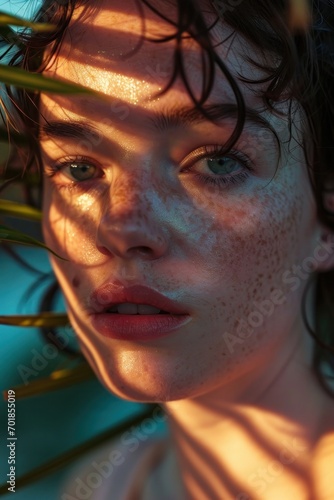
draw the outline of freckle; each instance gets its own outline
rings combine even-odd
[[[80,284],[80,282],[79,278],[75,277],[74,277],[72,281],[73,286],[76,288],[78,288]]]
[[[143,368],[143,373],[148,373],[149,371],[149,369],[146,363],[143,363],[142,370]]]

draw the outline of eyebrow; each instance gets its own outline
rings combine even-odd
[[[171,108],[155,114],[155,116],[150,119],[154,127],[161,131],[164,131],[169,128],[200,123],[207,121],[215,122],[220,125],[219,121],[238,117],[239,109],[238,105],[233,103],[224,103],[220,104],[203,105],[201,109],[193,107]],[[246,121],[258,126],[267,128],[273,132],[272,126],[260,112],[249,107],[245,107],[245,117]]]
[[[181,127],[187,125],[202,123],[206,121],[211,121],[220,126],[220,121],[232,118],[237,118],[239,110],[237,104],[229,103],[223,104],[215,104],[202,106],[203,113],[200,109],[193,107],[173,107],[156,113],[148,119],[156,130],[163,132],[171,128]],[[82,120],[58,120],[44,123],[40,129],[40,138],[47,137],[53,137],[75,139],[80,140],[89,137],[100,137],[100,132],[92,123]],[[273,127],[259,111],[245,107],[245,116],[246,122],[250,122],[259,127],[263,127],[269,130],[275,134]]]
[[[90,123],[86,121],[80,120],[72,120],[70,121],[64,120],[55,121],[47,122],[40,127],[39,138],[48,137],[53,137],[75,139],[81,139],[94,136],[98,137],[100,133],[96,127]]]

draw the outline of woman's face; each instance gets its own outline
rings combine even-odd
[[[105,385],[120,396],[141,401],[162,401],[197,396],[218,387],[245,387],[255,373],[268,373],[292,352],[303,331],[300,302],[310,271],[310,256],[320,263],[319,228],[301,141],[300,113],[296,110],[291,139],[287,119],[266,109],[257,92],[261,86],[239,83],[250,111],[243,134],[232,152],[212,159],[212,152],[228,140],[236,123],[235,115],[226,114],[215,124],[194,113],[185,112],[194,106],[180,78],[164,96],[156,96],[169,80],[173,67],[174,41],[159,44],[146,41],[131,55],[139,40],[142,28],[135,1],[104,1],[96,15],[79,21],[70,28],[57,58],[46,72],[90,87],[106,95],[109,99],[41,95],[42,150],[45,166],[43,222],[46,243],[67,260],[52,257],[53,266],[66,298],[70,319],[85,355]],[[160,328],[161,315],[129,317],[106,311],[118,300],[123,289],[134,285],[144,285],[171,299],[186,316],[171,332]],[[254,79],[261,75],[242,56],[257,53],[239,35],[218,46],[217,51],[235,77],[240,73]],[[186,69],[194,90],[199,93],[202,81],[199,47],[189,39],[184,44]],[[235,98],[225,78],[217,71],[214,88],[206,105],[235,104]],[[146,10],[146,33],[154,37],[172,31],[170,26]],[[255,117],[268,121],[281,141],[281,157],[274,134]],[[218,40],[226,36],[228,29],[218,26],[212,34]],[[142,304],[150,305],[150,300],[138,295]],[[139,321],[147,321],[147,331],[139,326]]]

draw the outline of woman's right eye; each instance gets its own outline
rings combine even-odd
[[[46,173],[51,177],[58,174],[62,174],[75,183],[78,183],[91,180],[97,178],[103,177],[103,171],[97,166],[89,159],[84,158],[74,159],[65,159],[60,161],[56,164],[46,169]]]
[[[97,169],[95,166],[84,162],[74,162],[64,168],[63,172],[67,175],[72,179],[76,181],[84,181],[89,180],[96,177]]]

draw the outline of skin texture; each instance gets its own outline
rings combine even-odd
[[[302,145],[303,114],[296,104],[291,138],[287,118],[266,110],[256,93],[262,86],[240,84],[247,106],[256,110],[269,121],[281,142],[280,156],[274,134],[260,126],[248,122],[235,149],[250,158],[253,171],[239,183],[215,187],[196,178],[196,172],[212,176],[205,159],[189,161],[202,146],[223,145],[231,134],[236,121],[230,118],[215,124],[208,121],[186,125],[171,124],[167,129],[153,127],[152,120],[160,112],[192,104],[180,79],[167,94],[157,97],[157,93],[167,82],[172,70],[173,41],[163,44],[144,42],[137,55],[121,59],[135,47],[142,29],[133,2],[103,2],[97,16],[84,20],[78,12],[58,56],[45,73],[85,84],[109,96],[103,100],[41,95],[41,125],[54,120],[90,122],[97,131],[81,140],[44,136],[41,143],[45,167],[43,222],[46,243],[69,261],[52,258],[52,264],[65,295],[71,322],[78,336],[82,350],[103,384],[121,397],[138,401],[165,401],[183,473],[184,486],[190,498],[247,498],[246,493],[253,498],[307,498],[311,487],[311,452],[322,436],[326,436],[332,426],[323,419],[334,408],[315,381],[309,365],[310,345],[301,315],[301,297],[313,269],[326,270],[333,265],[331,253],[322,246],[329,232],[318,223]],[[112,280],[127,285],[142,283],[177,301],[191,315],[191,322],[167,337],[147,342],[131,342],[103,338],[91,325],[88,313],[93,291]],[[254,50],[238,35],[217,49],[234,76],[262,76],[243,57]],[[272,458],[278,456],[285,440],[296,438],[294,460],[274,480],[253,478],[259,467],[266,467]],[[75,184],[68,176],[68,166],[51,176],[51,167],[61,161],[79,161],[82,156],[89,157],[95,177]],[[185,42],[188,53],[187,66],[196,92],[201,88],[199,49],[192,40]],[[224,78],[218,73],[209,103],[235,103],[234,95]],[[170,33],[171,27],[147,12],[147,34]],[[219,41],[229,35],[228,27],[218,28],[212,33]],[[241,161],[234,161],[232,174],[248,171]],[[295,395],[305,393],[301,403]]]

